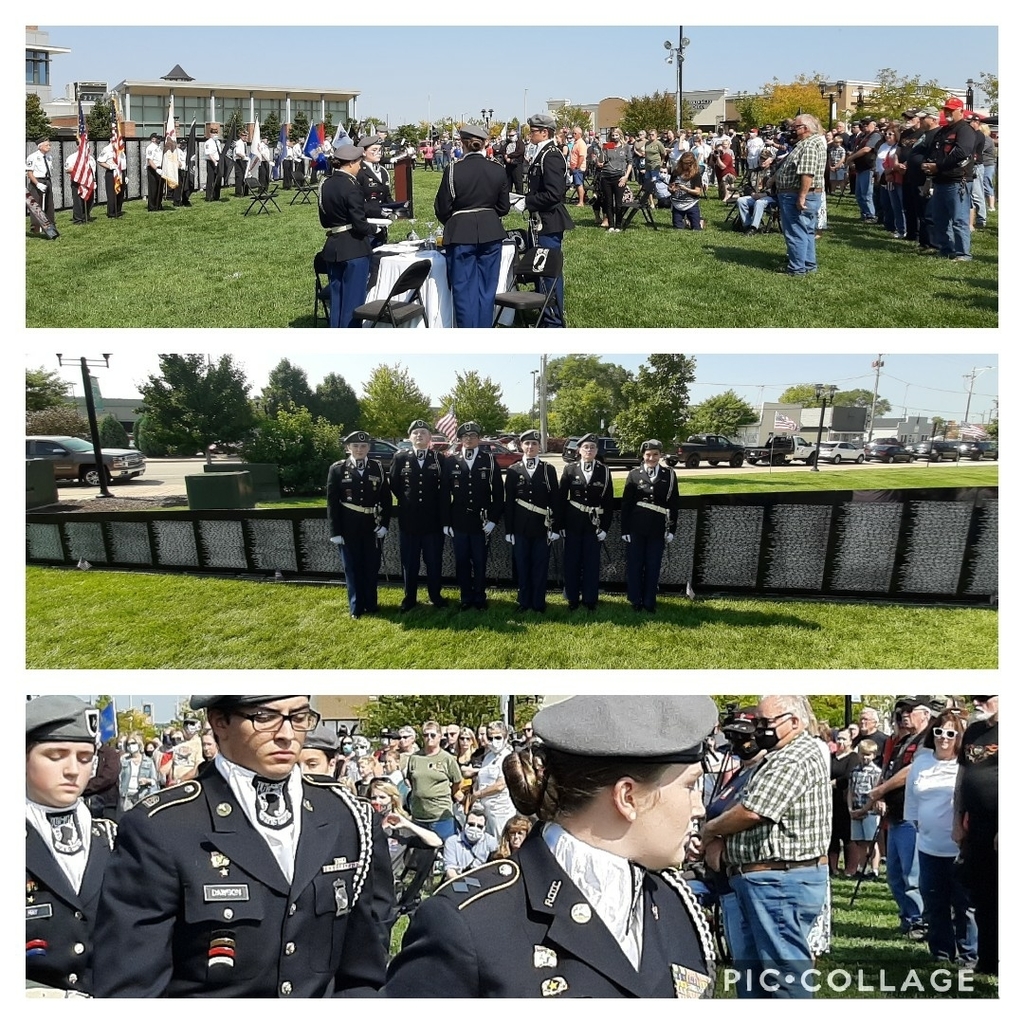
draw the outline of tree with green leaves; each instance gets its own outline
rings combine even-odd
[[[338,430],[325,419],[315,418],[306,407],[280,407],[274,415],[260,415],[255,428],[243,443],[242,454],[247,461],[255,463],[270,463],[278,466],[281,489],[288,494],[321,492],[325,486],[330,466],[344,456]]]
[[[39,96],[29,92],[26,96],[25,117],[25,128],[26,138],[33,141],[42,137],[51,137],[54,131],[53,127],[43,107]]]
[[[65,405],[68,401],[69,383],[61,378],[56,371],[46,371],[42,366],[38,369],[26,369],[26,410],[30,412]]]
[[[90,141],[109,141],[110,133],[111,104],[98,99],[93,105],[86,116],[87,132]]]
[[[416,385],[407,368],[397,363],[392,366],[381,364],[374,368],[368,381],[364,382],[361,417],[363,429],[377,437],[386,438],[391,437],[404,438],[412,421],[419,418],[430,419],[430,400]]]
[[[145,456],[154,458],[165,457],[170,453],[166,444],[158,440],[152,428],[152,418],[144,412],[137,416],[133,432],[135,447]]]
[[[262,391],[259,402],[267,416],[273,417],[281,409],[296,409],[301,408],[312,409],[313,397],[305,370],[284,358],[270,371],[267,385]]]
[[[536,417],[526,413],[517,413],[509,416],[504,424],[503,431],[508,434],[519,435],[538,426]]]
[[[556,127],[571,132],[572,128],[579,126],[585,134],[595,125],[590,111],[580,106],[567,104],[554,112]]]
[[[293,113],[289,133],[289,141],[293,143],[298,142],[304,142],[308,135],[310,124],[308,116],[302,110],[297,110]]]
[[[593,431],[603,433],[612,419],[613,397],[611,390],[594,379],[581,384],[562,388],[549,408],[549,429],[553,434],[565,436],[580,435]]]
[[[679,436],[688,415],[689,395],[688,386],[695,381],[695,360],[680,354],[653,354],[642,364],[634,378],[624,384],[622,389],[624,405],[615,418],[616,435],[623,450],[638,452],[643,441],[654,437],[666,443]]]
[[[881,68],[876,75],[877,86],[866,100],[864,115],[873,115],[879,118],[899,118],[903,111],[913,107],[937,106],[940,110],[949,93],[934,79],[922,81],[920,75],[912,77],[901,75],[893,68]]]
[[[557,426],[556,432],[567,436],[596,430],[607,429],[623,404],[622,387],[630,378],[630,372],[618,364],[605,361],[594,355],[571,354],[550,360],[547,366],[546,379],[549,401],[549,412]]]
[[[800,109],[804,114],[811,114],[827,125],[828,119],[828,99],[821,96],[817,83],[825,79],[819,72],[800,74],[791,82],[782,82],[776,78],[764,85],[760,93],[743,95],[736,104],[741,124],[744,128],[759,127],[766,124],[779,124],[785,119],[794,117]]]
[[[74,405],[69,402],[65,404],[26,413],[26,434],[30,436],[70,436],[91,439],[89,422],[82,416]]]
[[[324,118],[324,133],[326,141],[331,141],[335,135],[336,127],[333,121],[333,116],[330,111],[327,111]]]
[[[350,431],[358,427],[360,415],[360,404],[353,389],[342,376],[336,373],[329,373],[317,387],[314,394],[312,410],[316,416],[321,417],[338,429],[344,427]]]
[[[676,98],[674,93],[662,91],[650,95],[632,96],[624,106],[619,125],[625,133],[636,135],[639,131],[653,127],[660,132],[676,128]]]
[[[119,420],[112,413],[108,413],[99,421],[99,434],[102,447],[107,448],[129,448],[128,434]]]
[[[391,134],[397,139],[405,139],[407,143],[415,145],[421,139],[419,126],[410,123],[406,123],[398,126]]]
[[[281,126],[280,118],[276,112],[272,111],[261,125],[261,139],[268,144],[272,151],[279,138]]]
[[[987,98],[990,112],[993,116],[998,115],[998,106],[999,84],[997,75],[987,72],[980,72],[980,80],[981,90]]]
[[[368,702],[360,711],[363,735],[375,737],[385,730],[396,730],[409,724],[419,732],[424,722],[433,720],[443,725],[454,723],[476,730],[480,725],[502,719],[501,697],[494,695],[486,696],[472,695],[382,695]],[[515,696],[515,728],[518,729],[533,718],[537,708],[536,696]]]
[[[236,138],[241,131],[246,128],[247,123],[243,118],[241,107],[236,106],[232,111],[224,128],[221,133],[225,139],[231,137],[233,132]]]
[[[700,433],[721,434],[735,439],[741,426],[758,422],[758,413],[731,389],[723,393],[710,397],[692,408],[690,417],[685,424],[685,431],[689,434]]]
[[[456,385],[438,400],[438,404],[443,413],[453,407],[459,423],[471,420],[478,422],[486,433],[494,432],[507,420],[509,413],[507,406],[502,401],[502,390],[500,385],[492,381],[490,377],[481,377],[477,371],[469,370],[464,373],[456,371]]]
[[[815,384],[800,384],[791,386],[781,393],[778,400],[780,404],[797,405],[808,407],[820,406],[820,399],[816,399],[814,394]],[[836,392],[831,403],[834,407],[847,408],[871,408],[873,393],[867,389],[859,388]],[[886,416],[892,409],[891,402],[879,396],[875,403],[875,416]]]
[[[244,440],[255,423],[255,415],[249,397],[250,386],[241,367],[235,364],[232,355],[223,355],[215,362],[209,362],[203,354],[161,354],[159,358],[160,374],[151,374],[141,388],[145,411],[150,417],[153,441],[176,453],[191,455],[198,451],[206,453],[209,462],[209,445],[216,443],[234,444]]]

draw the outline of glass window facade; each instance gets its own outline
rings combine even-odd
[[[336,125],[348,123],[349,115],[349,101],[331,101],[329,100],[325,102],[325,112],[330,115],[330,120]]]
[[[50,82],[49,54],[44,51],[26,50],[26,85],[43,85],[48,86]]]
[[[267,118],[270,114],[274,114],[280,122],[284,120],[285,104],[283,99],[265,99],[255,98],[253,102],[256,117],[261,123],[265,122]]]
[[[197,131],[201,134],[208,119],[209,107],[209,97],[195,97],[187,96],[176,98],[176,113],[182,125],[187,126],[195,119],[197,126]]]

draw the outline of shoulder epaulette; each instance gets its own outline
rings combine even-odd
[[[518,883],[521,877],[521,870],[518,864],[506,859],[491,862],[470,870],[446,883],[435,892],[435,896],[445,893],[456,903],[459,910],[464,910],[478,900],[509,888]],[[462,897],[467,897],[461,902],[457,901]]]
[[[201,783],[197,781],[192,781],[166,789],[140,802],[140,806],[148,810],[148,816],[152,817],[156,814],[171,807],[183,805],[191,802],[198,798],[202,791]]]
[[[104,839],[110,849],[113,849],[117,834],[117,825],[112,821],[102,818],[93,818],[92,825],[92,836]]]

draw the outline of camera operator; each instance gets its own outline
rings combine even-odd
[[[926,159],[922,165],[922,171],[933,179],[933,193],[931,203],[933,230],[932,240],[939,248],[939,254],[959,263],[971,260],[971,244],[969,215],[971,204],[971,191],[970,178],[973,172],[973,152],[976,139],[973,130],[965,119],[963,101],[956,97],[950,97],[942,107],[948,121],[931,138]]]
[[[718,186],[719,199],[724,201],[728,193],[728,188],[736,181],[735,165],[732,150],[722,142],[718,142],[715,146],[713,152],[713,167]]]

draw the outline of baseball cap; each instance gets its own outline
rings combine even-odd
[[[951,96],[944,102],[943,107],[944,110],[957,109],[963,110],[965,106],[963,101],[957,97]]]

